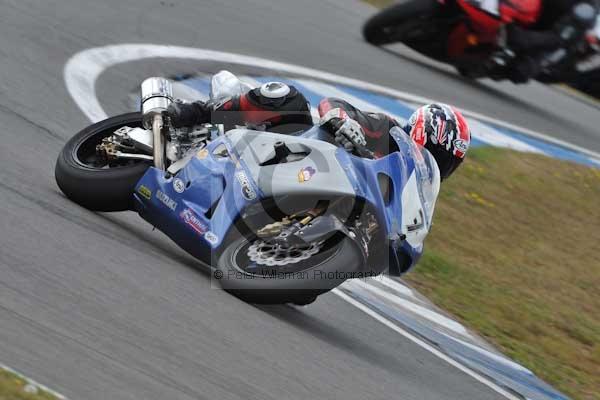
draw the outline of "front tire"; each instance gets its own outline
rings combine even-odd
[[[114,211],[124,211],[132,209],[133,203],[133,192],[137,183],[151,164],[146,161],[131,161],[117,165],[102,165],[101,161],[95,157],[95,149],[97,144],[123,126],[142,127],[142,116],[138,111],[112,117],[85,128],[68,141],[59,155],[55,169],[56,182],[63,193],[72,201],[90,210],[107,212]]]
[[[348,237],[344,236],[335,239],[334,244],[330,244],[328,249],[306,260],[306,268],[299,270],[286,278],[274,275],[264,268],[253,273],[249,273],[246,265],[242,265],[244,257],[239,253],[245,251],[250,244],[249,240],[244,237],[240,237],[232,241],[218,259],[214,276],[219,277],[220,284],[226,291],[247,302],[258,304],[276,304],[291,303],[301,305],[311,304],[320,295],[338,286],[346,280],[349,275],[360,271],[364,268],[362,254],[356,243]]]
[[[427,18],[435,12],[440,5],[435,0],[403,0],[384,9],[370,18],[365,24],[363,28],[363,36],[367,42],[377,46],[396,42],[400,41],[397,34],[394,34],[395,29],[408,22],[415,22],[417,25],[422,20]]]

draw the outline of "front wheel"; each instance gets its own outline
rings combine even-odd
[[[439,3],[435,0],[403,0],[384,9],[369,19],[365,24],[363,28],[363,35],[366,41],[374,45],[381,45],[413,39],[422,34],[421,30],[430,28],[426,21],[431,18],[439,8]]]
[[[292,303],[302,305],[308,304],[315,300],[317,296],[333,289],[365,267],[360,249],[353,239],[340,234],[322,243],[314,243],[294,248],[283,249],[264,242],[257,238],[249,239],[242,237],[233,240],[219,258],[214,276],[218,278],[222,287],[233,295],[247,302],[261,304],[273,304]]]
[[[133,203],[133,192],[137,183],[152,163],[144,160],[124,160],[116,162],[109,162],[99,155],[96,150],[96,146],[105,138],[112,135],[115,131],[124,126],[135,127],[142,127],[142,115],[138,112],[111,117],[85,128],[68,141],[59,155],[55,169],[55,176],[58,186],[69,199],[86,208],[93,211],[122,211],[131,210]]]

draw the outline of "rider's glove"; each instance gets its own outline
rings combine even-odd
[[[336,143],[343,145],[346,150],[351,152],[355,150],[355,144],[362,146],[367,146],[366,137],[364,131],[360,125],[356,120],[349,118],[345,112],[339,108],[336,108],[329,111],[321,118],[320,122],[321,126],[328,128],[334,135]]]
[[[170,118],[172,125],[177,128],[182,127],[189,127],[207,122],[208,121],[209,113],[208,108],[205,103],[200,101],[191,103],[187,103],[179,99],[177,99],[168,107],[167,112]]]
[[[355,150],[356,144],[362,146],[366,146],[366,139],[364,131],[360,125],[356,120],[350,119],[345,119],[341,125],[335,132],[335,139],[336,143],[343,145],[346,150],[351,152]]]

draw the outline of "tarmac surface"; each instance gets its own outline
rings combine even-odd
[[[334,294],[326,294],[309,307],[248,305],[220,290],[210,289],[210,279],[194,260],[134,214],[96,214],[69,203],[54,184],[54,162],[65,141],[89,123],[66,90],[62,71],[69,57],[87,48],[120,43],[150,43],[197,47],[246,54],[329,71],[448,102],[560,138],[599,152],[598,109],[535,83],[521,88],[510,84],[472,83],[401,48],[399,56],[366,45],[360,35],[361,22],[374,10],[363,3],[347,0],[249,0],[239,1],[45,0],[0,0],[0,119],[2,126],[0,149],[0,227],[0,361],[73,399],[297,399],[332,398],[357,399],[498,399],[502,396],[351,306]],[[115,102],[106,109],[112,113],[125,111],[130,103],[127,97],[139,82],[128,71],[171,74],[196,67],[185,60],[158,60],[126,64],[110,69],[99,79],[96,90],[104,101],[114,95]]]

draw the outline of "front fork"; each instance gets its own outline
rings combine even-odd
[[[165,168],[164,156],[165,154],[165,147],[163,131],[164,124],[163,123],[163,116],[160,114],[155,114],[153,117],[152,127],[153,137],[153,154],[154,166],[159,169],[164,170]]]

